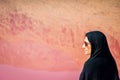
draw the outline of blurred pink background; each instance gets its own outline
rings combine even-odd
[[[119,72],[120,75],[120,31],[119,33],[120,27],[120,8],[119,4],[120,4],[119,0],[108,0],[110,1],[102,0],[66,0],[45,0],[47,1],[41,0],[1,0],[0,3],[0,80],[79,80],[79,76],[85,61],[87,60],[89,56],[84,55],[84,52],[81,47],[83,42],[84,36],[87,31],[95,30],[99,30],[105,33],[107,37],[109,44],[110,49],[114,58],[115,58]]]

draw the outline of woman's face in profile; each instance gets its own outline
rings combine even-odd
[[[91,45],[87,37],[85,37],[84,42],[82,46],[82,47],[84,50],[86,55],[90,55],[91,53]]]

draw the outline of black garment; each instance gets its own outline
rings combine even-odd
[[[118,72],[116,64],[114,58],[112,56],[108,46],[107,40],[105,36],[102,32],[98,31],[90,31],[92,32],[88,32],[86,35],[86,36],[88,39],[91,45],[92,49],[90,58],[86,61],[84,65],[83,70],[81,73],[79,80],[119,80]]]

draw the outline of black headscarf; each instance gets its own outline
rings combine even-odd
[[[98,31],[92,31],[87,33],[86,32],[86,37],[87,37],[91,45],[91,49],[92,49],[90,57],[85,63],[83,68],[83,72],[82,70],[79,80],[119,80],[118,72],[116,64],[114,58],[112,56],[108,46],[107,40],[105,36],[102,32]]]

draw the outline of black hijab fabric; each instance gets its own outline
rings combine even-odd
[[[102,32],[98,31],[93,31],[86,33],[86,37],[87,37],[91,45],[92,49],[90,58],[86,61],[84,65],[83,70],[81,73],[79,80],[119,80],[118,72],[116,64],[114,58],[112,56],[108,46],[107,40],[105,36]]]

